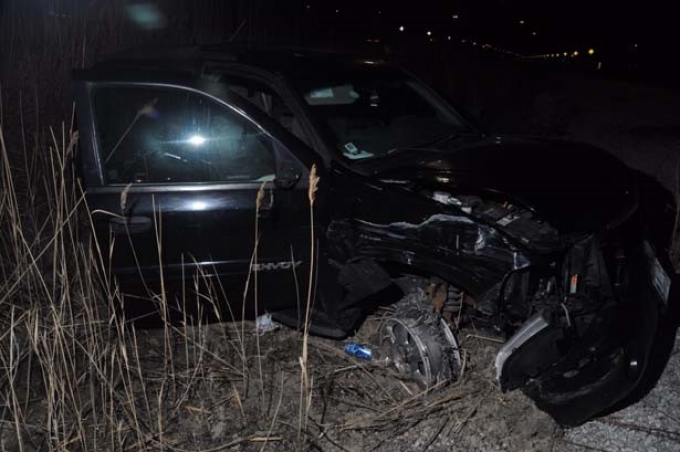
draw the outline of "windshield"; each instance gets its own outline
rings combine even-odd
[[[337,151],[347,159],[358,160],[385,156],[403,149],[431,146],[469,130],[460,117],[419,82],[402,72],[371,69],[346,71],[342,74],[331,73],[298,80],[298,87],[313,115],[321,124],[327,139],[333,143]]]

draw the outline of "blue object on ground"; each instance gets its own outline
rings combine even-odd
[[[369,346],[352,342],[346,343],[344,349],[347,354],[361,359],[367,360],[371,360],[373,356],[372,350]]]

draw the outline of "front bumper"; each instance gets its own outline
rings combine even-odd
[[[675,330],[659,327],[670,323],[663,320],[668,311],[667,306],[678,304],[678,285],[661,265],[647,242],[643,241],[628,249],[627,258],[629,273],[626,295],[615,302],[606,304],[598,311],[593,322],[568,352],[537,376],[527,379],[522,387],[523,391],[534,400],[537,406],[548,413],[559,423],[566,426],[578,425],[609,410],[622,408],[641,385],[650,385],[645,377],[660,363],[650,364],[650,359],[655,359],[655,343],[666,340],[665,335],[675,335]],[[541,328],[534,328],[536,339],[527,335],[527,330],[521,327],[516,334],[522,335],[521,344],[513,344],[518,338],[513,336],[498,356],[496,362],[502,366],[496,370],[502,390],[506,378],[502,365],[514,357],[508,355],[530,349],[533,341],[540,347],[551,328],[555,331],[560,327],[545,325]],[[527,321],[536,324],[536,317]]]

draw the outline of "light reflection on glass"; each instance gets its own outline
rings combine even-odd
[[[126,11],[128,18],[140,28],[148,30],[156,30],[165,28],[167,21],[165,16],[161,10],[154,4],[147,2],[142,2],[127,6]]]
[[[188,143],[194,146],[198,147],[202,145],[206,142],[206,138],[198,134],[190,136],[187,140],[187,144]]]

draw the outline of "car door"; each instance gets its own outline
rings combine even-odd
[[[199,306],[206,310],[218,307],[223,318],[251,315],[257,311],[289,309],[299,304],[300,276],[309,260],[307,181],[307,169],[282,142],[266,131],[247,114],[247,106],[236,106],[188,86],[148,83],[91,82],[83,81],[76,84],[79,118],[87,117],[82,162],[87,201],[92,212],[93,227],[103,259],[126,292],[126,310],[133,313],[149,299],[164,300],[179,312],[193,312]]]

